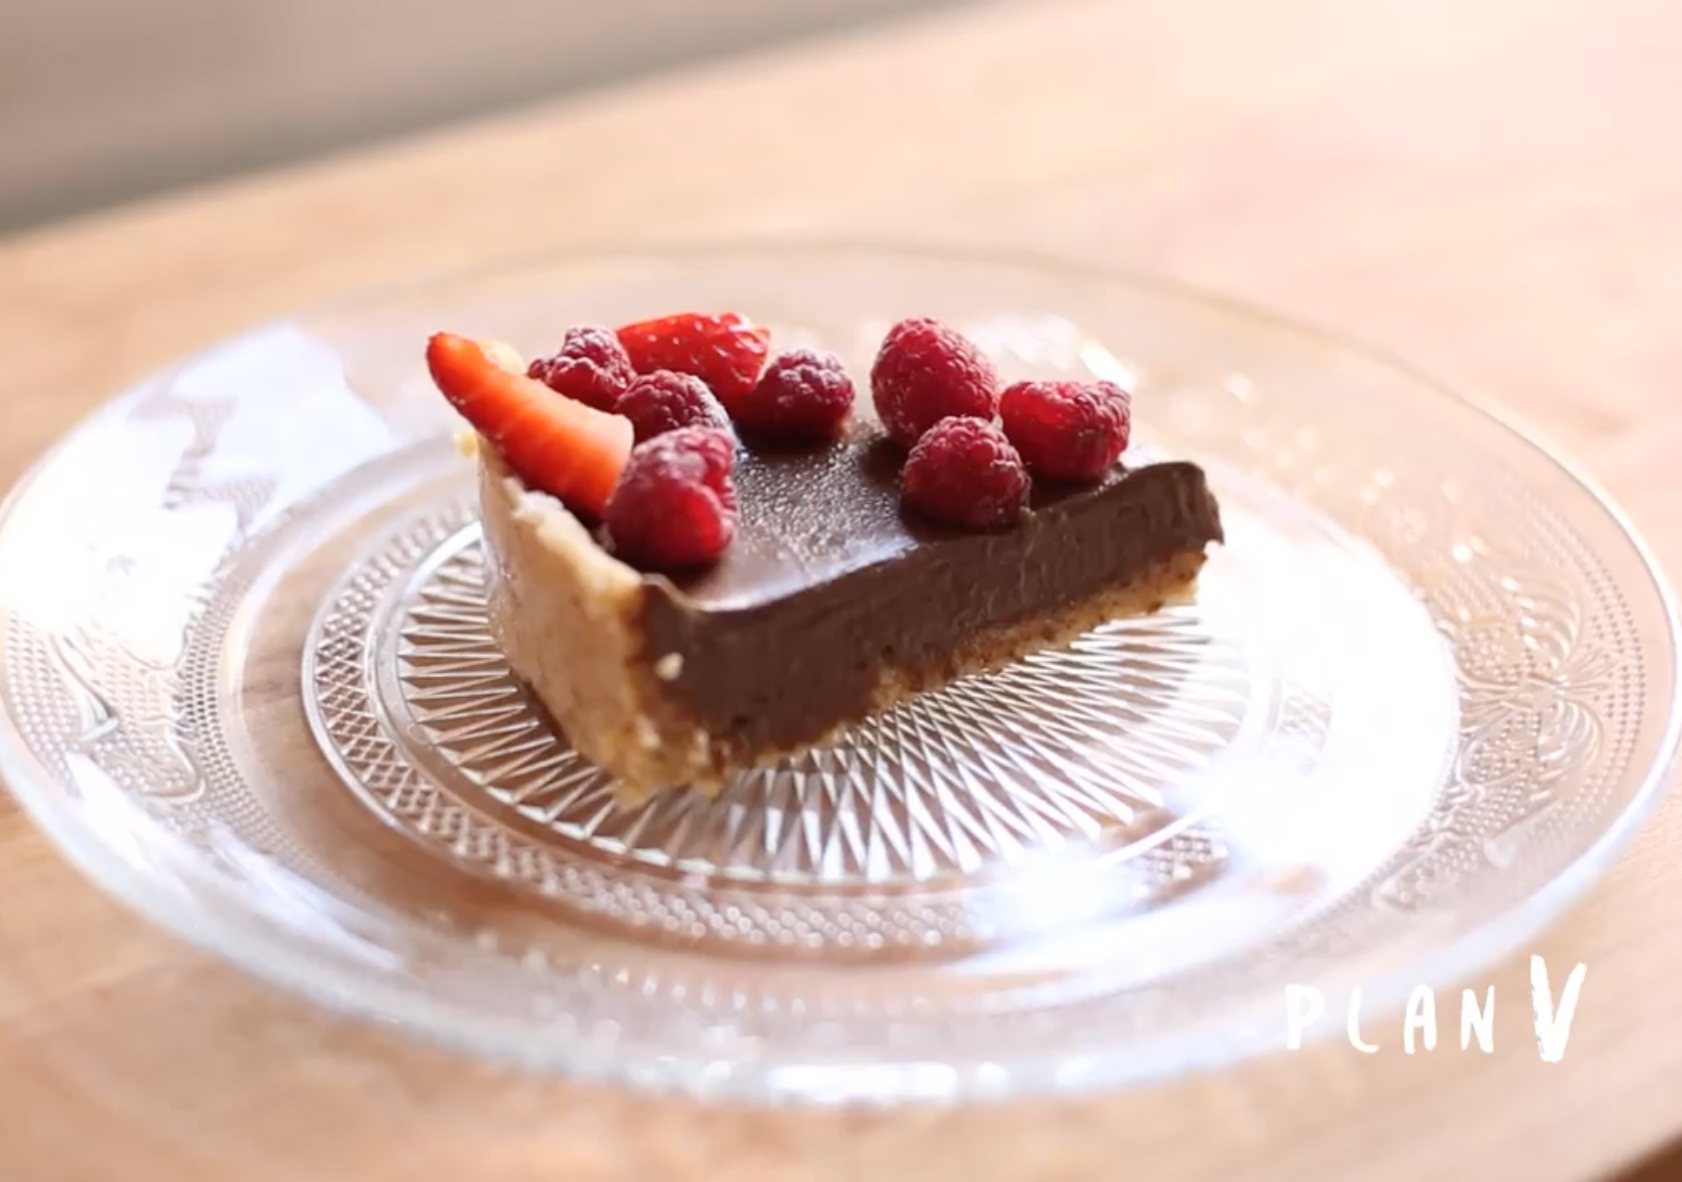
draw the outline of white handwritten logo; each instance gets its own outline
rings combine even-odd
[[[1534,1029],[1541,1060],[1552,1064],[1562,1061],[1588,966],[1580,963],[1571,970],[1556,1004],[1544,958],[1532,956],[1530,970]],[[1408,1055],[1436,1050],[1438,1039],[1438,1010],[1435,992],[1423,984],[1410,993],[1401,1024],[1401,1050]],[[1481,1003],[1476,990],[1463,988],[1460,1001],[1459,1049],[1469,1051],[1474,1041],[1482,1053],[1493,1053],[1495,1044],[1495,986],[1486,987]],[[1286,1048],[1293,1051],[1301,1049],[1305,1033],[1326,1015],[1326,998],[1320,989],[1293,983],[1285,988]],[[1352,989],[1345,1015],[1345,1033],[1350,1046],[1362,1054],[1376,1054],[1383,1048],[1364,1037],[1361,1017],[1362,989]]]

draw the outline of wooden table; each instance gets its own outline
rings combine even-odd
[[[1131,0],[1001,5],[784,52],[66,226],[0,245],[0,469],[7,481],[100,396],[155,365],[253,320],[360,283],[508,251],[636,237],[825,232],[999,243],[1160,270],[1338,326],[1509,403],[1587,463],[1622,500],[1672,569],[1682,573],[1682,412],[1673,400],[1682,362],[1682,72],[1682,10],[1664,0]],[[1682,944],[1667,928],[1682,881],[1669,855],[1682,827],[1682,802],[1671,801],[1593,896],[1536,944],[1552,963],[1591,966],[1565,1062],[1539,1062],[1521,1003],[1497,1017],[1500,1053],[1357,1056],[1344,1044],[1258,1063],[1224,1076],[1070,1105],[946,1113],[762,1115],[515,1079],[319,1015],[146,928],[70,873],[9,805],[0,814],[0,1176],[9,1179],[535,1179],[1078,1178],[1601,1177],[1682,1132],[1682,1024],[1669,1017]],[[1529,996],[1522,962],[1494,974],[1502,995]]]

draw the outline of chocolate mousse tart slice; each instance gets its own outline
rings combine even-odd
[[[1219,508],[1201,468],[1186,461],[1123,465],[1132,409],[1126,392],[1102,382],[1027,382],[999,390],[991,365],[965,338],[932,320],[903,321],[888,333],[871,373],[872,400],[854,407],[852,380],[835,357],[800,349],[769,358],[768,334],[736,316],[677,316],[617,330],[574,329],[556,355],[523,367],[507,348],[440,333],[428,345],[428,362],[440,390],[474,427],[492,630],[510,665],[581,755],[615,776],[627,804],[676,787],[710,794],[740,772],[799,753],[913,695],[1068,642],[1108,619],[1145,614],[1191,597],[1210,544],[1224,541]]]

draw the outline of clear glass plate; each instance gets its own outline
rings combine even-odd
[[[485,1055],[575,1075],[760,1100],[957,1099],[1113,1086],[1284,1046],[1285,985],[1364,989],[1376,1008],[1422,983],[1449,984],[1527,939],[1603,871],[1655,799],[1677,744],[1676,615],[1668,592],[1617,511],[1560,462],[1485,412],[1362,350],[1195,294],[1049,264],[842,245],[536,259],[371,294],[233,338],[115,400],[67,439],[12,496],[0,527],[4,772],[25,809],[87,874],[146,915],[259,975],[327,1004]],[[1228,523],[1193,606],[1095,630],[1072,647],[916,700],[799,760],[743,778],[711,803],[675,793],[634,811],[613,806],[607,781],[557,741],[510,678],[485,628],[471,468],[448,443],[452,420],[421,364],[425,335],[443,327],[544,351],[573,322],[615,323],[682,308],[739,309],[772,325],[778,345],[815,342],[844,353],[861,381],[886,324],[903,315],[936,314],[983,340],[1007,375],[1084,372],[1136,378],[1137,454],[1174,454],[1206,465]]]

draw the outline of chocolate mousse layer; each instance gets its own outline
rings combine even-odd
[[[1009,637],[1013,648],[1043,620],[1050,632],[1066,629],[1083,605],[1126,602],[1137,612],[1161,605],[1135,602],[1122,593],[1141,588],[1146,598],[1194,575],[1208,543],[1224,541],[1218,506],[1198,465],[1180,461],[1117,469],[1095,486],[1058,486],[1037,480],[1028,517],[1010,529],[979,534],[930,523],[902,510],[896,485],[903,453],[864,428],[836,446],[798,453],[743,453],[736,471],[739,511],[737,536],[717,566],[687,579],[646,576],[639,609],[644,661],[657,671],[666,701],[694,720],[712,745],[743,761],[816,742],[842,724],[860,721],[884,703],[884,687],[910,692],[961,675],[987,654],[976,638]]]

